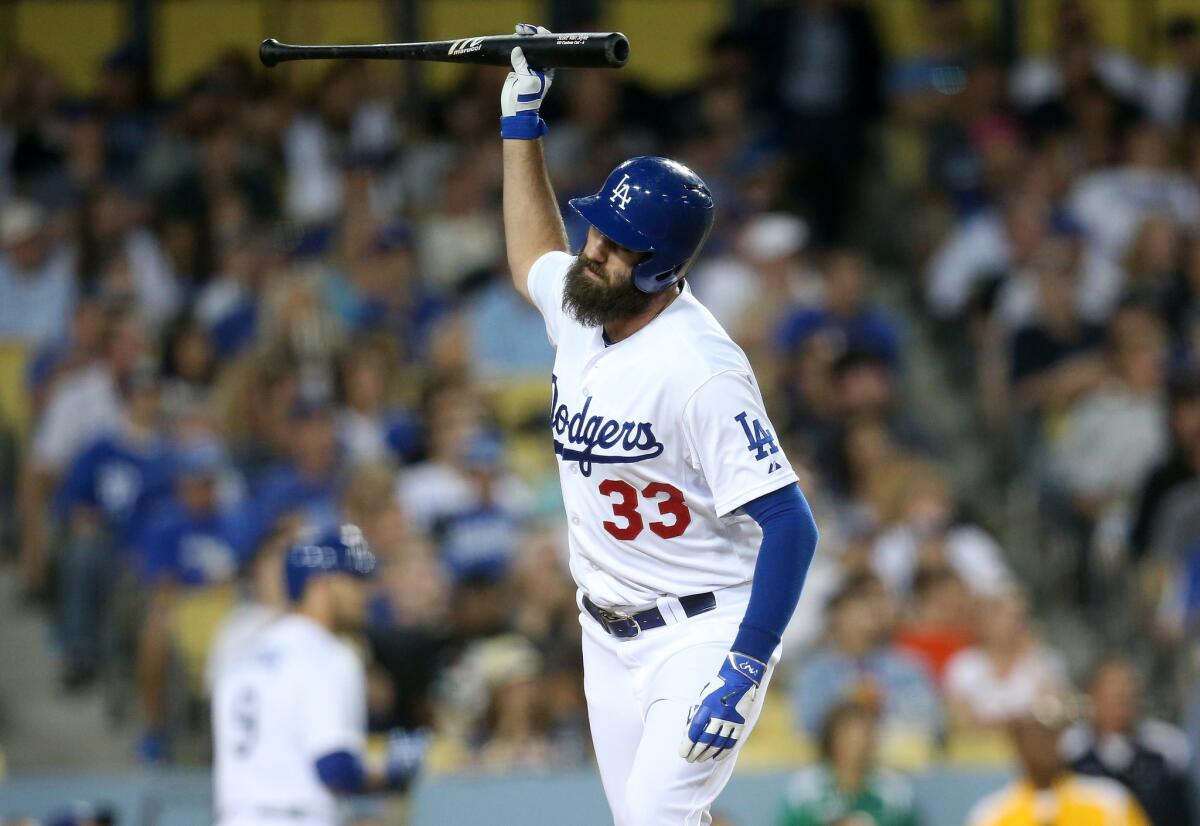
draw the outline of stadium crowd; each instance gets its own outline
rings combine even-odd
[[[853,0],[809,0],[736,17],[709,41],[704,75],[687,91],[660,97],[615,72],[562,71],[546,107],[546,157],[560,199],[592,190],[619,160],[653,152],[679,158],[711,185],[718,224],[689,281],[751,359],[822,533],[766,721],[794,721],[795,731],[759,729],[746,747],[781,762],[799,737],[821,761],[797,775],[782,804],[780,824],[821,824],[862,808],[884,824],[916,824],[902,780],[881,767],[916,769],[935,759],[1007,760],[1009,736],[1029,777],[1066,768],[1124,782],[1155,826],[1192,823],[1188,790],[1200,741],[1200,676],[1194,670],[1200,577],[1200,36],[1195,17],[1171,20],[1153,65],[1102,45],[1082,3],[1059,0],[1052,52],[1006,60],[957,0],[922,0],[925,53],[889,61],[870,13]],[[584,765],[589,758],[574,586],[567,571],[556,467],[545,429],[552,352],[539,316],[508,286],[499,209],[498,69],[471,68],[451,90],[414,105],[391,70],[339,62],[311,88],[253,70],[246,54],[228,53],[174,100],[153,99],[144,56],[131,47],[105,60],[95,98],[74,101],[48,67],[17,54],[0,64],[0,336],[7,381],[4,527],[28,597],[54,625],[66,690],[120,692],[137,698],[138,757],[152,763],[185,759],[208,670],[223,651],[283,607],[279,554],[304,529],[357,522],[383,563],[364,635],[372,729],[432,727],[431,770]],[[919,397],[913,340],[942,368],[946,398]],[[952,404],[968,411],[968,438],[948,438],[929,411]],[[959,473],[966,454],[984,463],[977,479]],[[1079,712],[1044,714],[1050,699]],[[585,227],[567,213],[573,241]]]

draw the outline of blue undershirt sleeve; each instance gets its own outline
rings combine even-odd
[[[791,484],[753,500],[743,506],[742,510],[756,521],[763,530],[763,537],[755,568],[750,599],[732,649],[765,662],[772,656],[796,607],[818,541],[818,530],[809,506],[797,484]]]
[[[316,760],[315,767],[320,780],[328,789],[336,794],[352,794],[363,790],[365,783],[365,770],[360,759],[349,751],[341,750],[324,755]]]

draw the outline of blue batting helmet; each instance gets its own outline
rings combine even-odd
[[[598,231],[619,245],[646,254],[635,266],[632,277],[635,287],[646,294],[658,292],[674,284],[685,275],[711,230],[714,219],[714,207],[711,195],[703,180],[684,165],[662,157],[643,156],[630,159],[615,168],[597,194],[570,200],[570,205]]]
[[[314,577],[330,573],[342,573],[361,578],[366,578],[372,575],[376,567],[376,558],[370,550],[360,529],[353,524],[344,524],[340,528],[318,535],[311,541],[302,541],[291,547],[286,555],[284,563],[285,578],[288,598],[293,602],[301,600],[308,582]]]

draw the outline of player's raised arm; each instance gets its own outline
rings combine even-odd
[[[542,71],[529,66],[521,49],[517,46],[512,53],[513,72],[509,73],[501,95],[501,135],[503,139],[503,209],[508,261],[515,288],[529,301],[527,282],[529,271],[536,260],[549,251],[568,251],[567,235],[553,193],[544,161],[541,137],[548,129],[539,114],[540,106],[552,83],[553,71]],[[550,33],[541,27],[520,23],[516,28],[518,34]]]

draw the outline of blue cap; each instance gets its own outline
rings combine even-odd
[[[185,445],[177,454],[176,463],[178,477],[203,477],[207,478],[219,475],[225,464],[225,456],[223,448],[217,440],[205,439]]]
[[[502,466],[503,456],[503,445],[496,439],[490,436],[477,436],[469,441],[463,449],[462,458],[465,465],[472,469],[485,470],[494,470]]]
[[[330,573],[343,573],[359,578],[367,578],[374,574],[377,564],[376,558],[370,550],[360,529],[353,524],[343,524],[340,528],[317,535],[312,541],[303,541],[291,547],[284,560],[285,578],[288,599],[293,602],[300,600],[309,581],[314,577]]]

